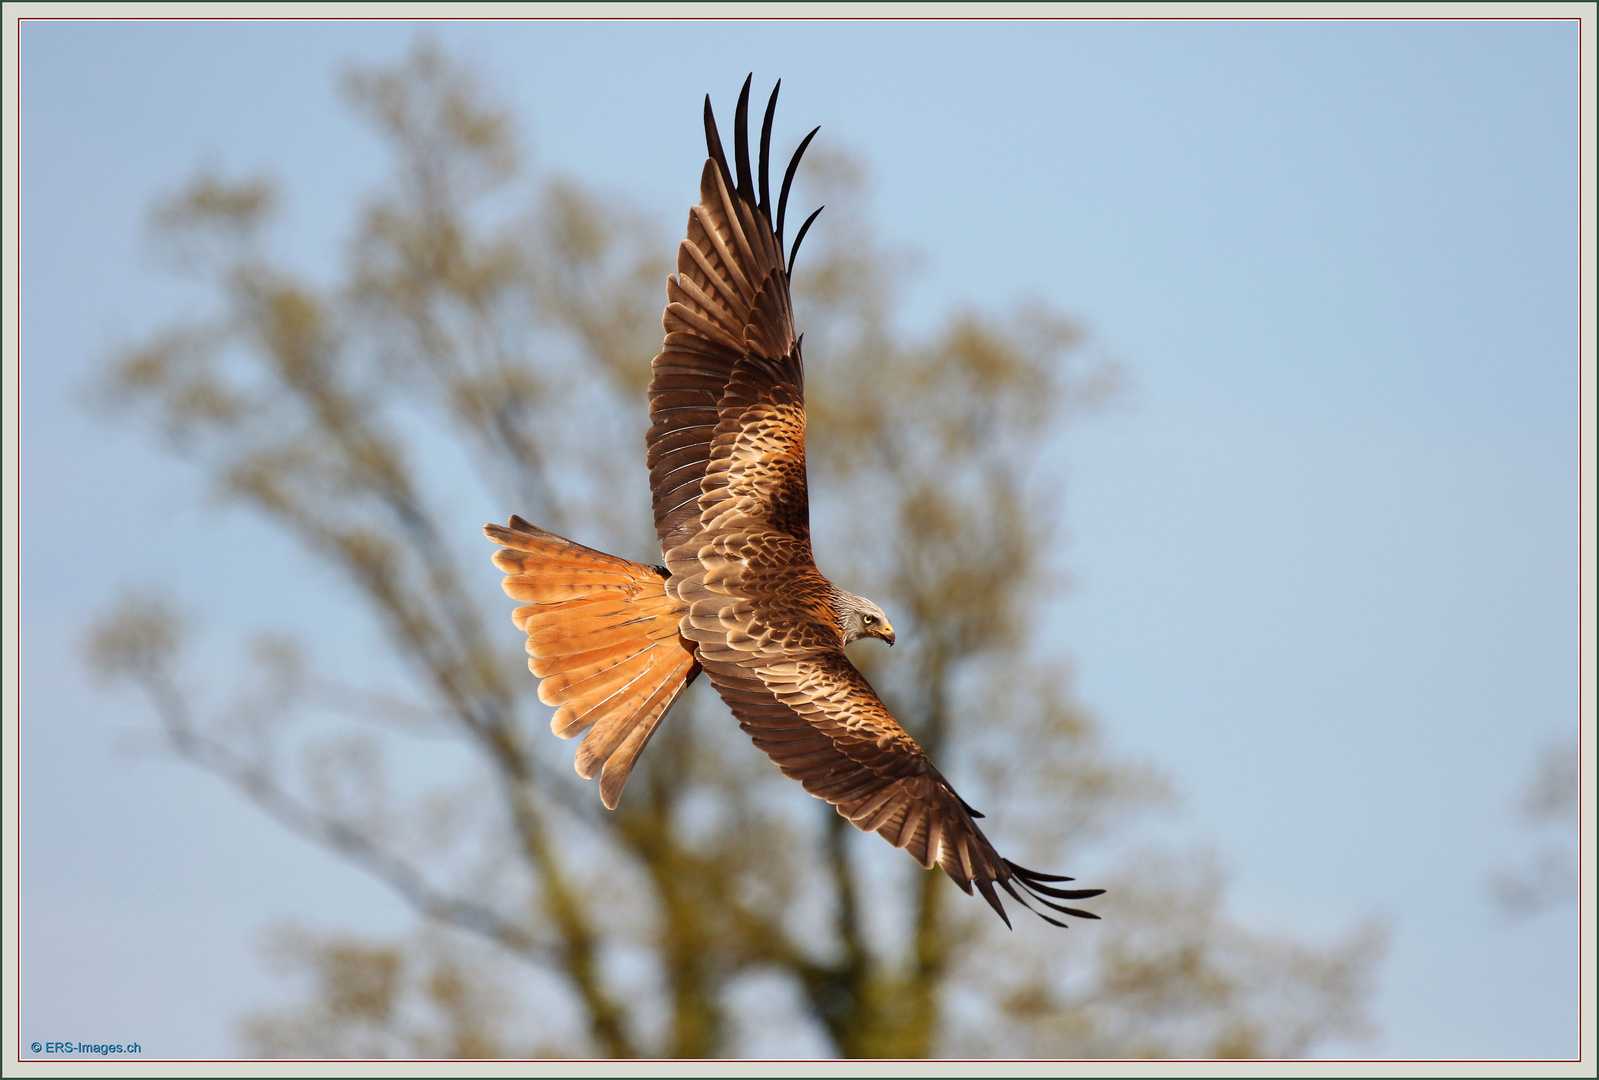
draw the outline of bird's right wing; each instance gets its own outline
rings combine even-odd
[[[777,95],[775,88],[762,126],[757,190],[750,166],[747,127],[749,80],[745,82],[735,118],[736,178],[728,166],[707,96],[705,126],[709,157],[702,171],[700,203],[691,209],[685,240],[679,246],[676,275],[668,279],[668,304],[663,317],[665,343],[652,364],[653,377],[648,391],[651,426],[646,440],[656,526],[664,554],[692,537],[700,528],[699,497],[719,419],[718,406],[739,362],[747,358],[779,361],[798,354],[780,229],[790,184],[811,135],[805,138],[790,163],[780,195],[776,229],[772,222],[768,178],[770,136]]]

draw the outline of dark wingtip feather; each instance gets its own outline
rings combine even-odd
[[[757,201],[751,176],[748,139],[748,107],[753,75],[751,72],[742,87],[735,111],[735,160],[737,171],[738,192],[743,199],[752,205]]]
[[[992,881],[979,877],[974,880],[975,885],[983,897],[988,903],[999,915],[1004,922],[1008,929],[1014,929],[1002,904],[994,890]]]
[[[731,191],[734,186],[717,128],[709,94],[706,94],[704,106],[704,123],[708,155],[717,162],[725,184]]]
[[[1011,871],[1010,877],[996,879],[1001,888],[1025,908],[1048,923],[1064,928],[1068,925],[1035,908],[1033,901],[1051,910],[1074,917],[1098,920],[1099,916],[1091,912],[1054,902],[1046,897],[1074,900],[1083,899],[1104,894],[1104,889],[1063,890],[1040,884],[1044,881],[1069,881],[1074,879],[1059,875],[1048,875],[1029,870],[1006,859],[1002,863]],[[1012,887],[1013,881],[1022,891]]]
[[[1005,879],[998,879],[999,884],[1023,907],[1031,913],[1043,920],[1059,927],[1066,928],[1067,924],[1063,923],[1040,911],[1029,902],[1029,895],[1018,894]],[[1032,899],[1037,900],[1035,895]],[[1055,905],[1046,905],[1052,907]]]
[[[771,133],[781,82],[780,78],[775,84],[765,111],[761,134],[759,153],[759,208],[770,227],[772,220],[769,186],[769,157]]]
[[[788,165],[780,192],[777,221],[775,233],[780,250],[783,238],[783,225],[790,188],[802,156],[813,138],[819,130],[818,125],[803,139]]]
[[[791,276],[794,263],[801,244],[812,223],[825,207],[818,207],[806,220],[799,231],[791,251],[786,272]]]
[[[1051,901],[1029,891],[1029,895],[1032,900],[1051,909],[1065,914],[1078,915],[1084,915],[1084,912]],[[1098,916],[1086,916],[1096,918]]]
[[[1103,894],[1105,890],[1099,889],[1061,890],[1034,882],[1028,882],[1023,879],[1017,879],[1022,880],[1029,891],[1062,899],[1086,899]]]
[[[1003,859],[1004,864],[1017,876],[1025,880],[1055,882],[1076,880],[1068,876],[1044,874],[1021,866],[1008,859]]]

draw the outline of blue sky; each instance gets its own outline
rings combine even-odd
[[[1573,906],[1518,922],[1494,909],[1485,882],[1529,847],[1513,805],[1541,747],[1578,725],[1578,33],[1575,21],[1366,23],[437,23],[431,32],[474,64],[525,120],[533,164],[619,192],[674,230],[696,192],[701,95],[728,103],[746,72],[784,78],[783,114],[867,158],[884,233],[925,256],[905,318],[926,322],[954,301],[1000,311],[1020,298],[1043,297],[1092,329],[1092,348],[1124,365],[1132,390],[1111,413],[1061,438],[1071,484],[1064,512],[1073,589],[1044,628],[1075,660],[1081,692],[1118,749],[1169,771],[1185,799],[1178,829],[1221,853],[1239,911],[1256,923],[1324,937],[1376,912],[1394,931],[1365,1052],[1388,1056],[1567,1056],[1577,1051],[1577,915]],[[128,584],[167,588],[223,637],[305,617],[324,585],[290,547],[206,503],[198,477],[92,406],[86,383],[109,351],[197,305],[198,296],[163,276],[143,241],[146,207],[199,166],[275,173],[286,197],[282,255],[319,278],[334,274],[354,206],[385,174],[383,153],[337,100],[339,65],[396,60],[418,33],[407,23],[28,22],[21,30],[21,1038],[138,1039],[173,1057],[230,1053],[236,1016],[283,994],[255,954],[260,929],[276,920],[397,931],[408,915],[379,888],[264,821],[215,782],[154,753],[132,698],[103,694],[86,679],[76,647],[86,625]],[[248,542],[267,588],[241,588],[226,552]]]

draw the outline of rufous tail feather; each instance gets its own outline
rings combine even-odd
[[[525,605],[514,610],[513,619],[526,635],[530,670],[541,679],[538,692],[542,701],[557,708],[551,723],[555,734],[565,739],[587,732],[575,758],[575,770],[586,779],[599,774],[603,805],[614,810],[637,758],[670,708],[700,670],[692,644],[678,634],[683,605],[665,593],[665,570],[611,556],[565,539],[513,516],[507,526],[485,525],[484,534],[503,547],[493,555],[496,566],[505,573],[504,591]]]

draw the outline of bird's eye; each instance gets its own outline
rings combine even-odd
[[[872,615],[865,615],[863,618],[864,625],[869,626],[873,626],[877,624],[878,620],[876,616]]]

